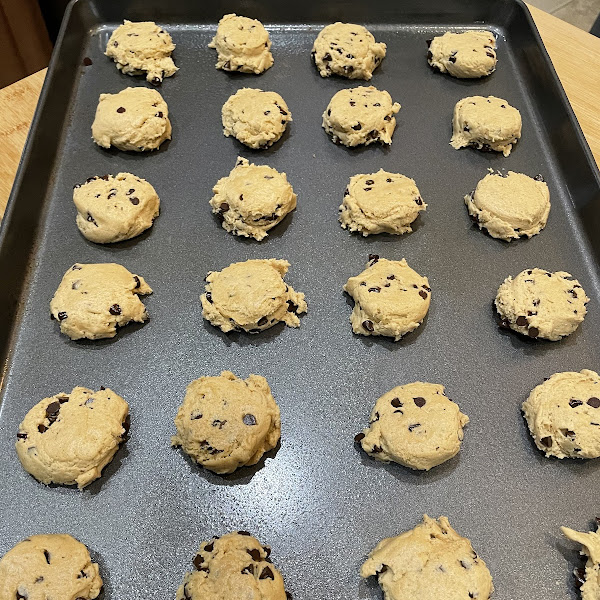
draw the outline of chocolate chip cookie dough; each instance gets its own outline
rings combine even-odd
[[[395,387],[378,399],[371,413],[369,426],[355,437],[355,441],[359,442],[366,453],[377,460],[384,462],[392,461],[415,470],[428,470],[452,458],[459,452],[463,436],[463,428],[470,420],[455,403],[444,395],[444,386],[430,383],[416,382]]]
[[[106,48],[105,55],[113,59],[117,68],[125,74],[130,75],[146,74],[147,81],[156,84],[162,82],[163,78],[172,76],[178,69],[171,58],[171,54],[174,50],[175,46],[169,33],[153,22],[133,22],[126,20],[112,33]]]
[[[553,273],[537,268],[522,271],[514,279],[509,276],[499,288],[495,301],[496,308],[502,320],[501,325],[533,338],[541,338],[556,341],[574,332],[583,320],[587,312],[586,305],[589,300],[579,282],[568,273],[561,271]]]
[[[495,36],[491,32],[483,30],[473,30],[461,33],[446,32],[441,36],[434,37],[430,44],[427,57],[429,65],[442,72],[458,78],[479,78],[489,75],[495,71],[497,62]]]
[[[0,600],[44,600],[52,598],[63,600],[92,600],[99,595],[103,585],[98,565],[92,562],[88,548],[71,536],[66,534],[32,535],[9,550],[0,561]]]
[[[282,97],[275,92],[249,88],[242,88],[230,97],[222,107],[222,116],[223,132],[226,137],[234,137],[240,142],[253,149],[262,149],[267,148],[279,140],[285,131],[288,122],[292,121],[291,113]]]
[[[92,137],[99,146],[106,148],[113,146],[121,150],[141,152],[155,150],[166,140],[171,139],[172,128],[168,116],[168,106],[158,91],[142,87],[129,87],[116,94],[101,94],[92,126]]]
[[[257,375],[251,375],[245,380],[239,378],[229,371],[224,371],[217,377],[201,377],[188,385],[186,394],[175,419],[177,434],[172,437],[172,445],[183,449],[196,463],[218,474],[231,473],[240,467],[256,464],[264,454],[276,446],[280,437],[280,412],[265,378]]]
[[[61,393],[43,400],[37,404],[29,411],[20,425],[17,435],[16,450],[23,468],[43,484],[77,485],[81,489],[100,477],[103,469],[113,459],[129,428],[129,409],[126,401],[110,389],[103,388],[96,392],[83,387],[75,387],[70,394]]]
[[[479,600],[489,600],[494,588],[491,575],[485,563],[474,550],[469,539],[462,537],[451,527],[447,518],[443,516],[436,520],[424,515],[422,523],[399,536],[382,540],[370,554],[360,571],[361,577],[366,578],[376,574],[386,600],[404,600],[411,598],[422,600],[465,600],[471,598]]]
[[[160,200],[153,186],[145,180],[128,173],[120,173],[116,176],[110,175],[91,177],[83,184],[74,185],[73,198],[78,213],[76,218],[77,226],[82,234],[93,243],[112,243],[130,239],[139,235],[153,225],[154,220],[159,214]]]
[[[332,136],[332,141],[350,147],[378,142],[390,145],[396,124],[395,114],[399,112],[401,107],[399,103],[393,101],[388,91],[381,91],[372,86],[361,86],[354,88],[344,89],[337,92],[332,98],[323,114],[322,125],[326,132]]]
[[[392,337],[396,341],[419,326],[427,314],[431,299],[431,291],[427,279],[409,267],[405,259],[398,261],[387,260],[376,255],[370,255],[366,269],[358,275],[350,278],[343,288],[353,299],[355,303],[350,319],[354,333],[363,335],[384,336]]]
[[[238,157],[234,168],[229,175],[220,179],[213,188],[214,195],[210,201],[212,212],[222,217],[222,225],[225,230],[239,236],[250,237],[260,241],[266,237],[268,231],[282,221],[288,213],[295,209],[297,198],[285,174],[265,165],[253,165],[246,158]]]
[[[269,557],[271,551],[268,546],[262,546],[258,540],[245,531],[230,533],[203,543],[193,561],[195,571],[186,573],[182,584],[177,591],[176,600],[230,600],[234,598],[258,600],[286,600],[283,578],[272,562]]]
[[[530,238],[539,233],[546,225],[550,209],[550,197],[548,187],[541,177],[532,178],[520,173],[509,171],[506,176],[499,173],[490,173],[480,180],[475,190],[463,198],[469,213],[480,229],[485,228],[492,237],[506,241],[526,236]]]
[[[217,50],[218,58],[215,68],[230,71],[259,74],[270,68],[273,64],[273,57],[270,50],[271,44],[269,35],[260,21],[235,14],[227,14],[219,21],[216,34],[208,46]]]
[[[398,173],[391,173],[381,169],[376,173],[354,175],[344,193],[343,203],[340,207],[339,219],[343,228],[353,232],[360,232],[364,236],[382,233],[387,233],[399,235],[412,231],[411,225],[418,216],[427,206],[424,202],[414,180]]]
[[[256,333],[267,329],[280,322],[292,327],[300,327],[298,315],[306,312],[307,308],[303,293],[295,291],[282,280],[291,264],[286,260],[266,259],[233,263],[221,271],[209,272],[206,278],[206,291],[201,298],[204,318],[224,332],[235,330]]]
[[[131,273],[124,267],[116,263],[82,264],[76,263],[65,274],[50,303],[51,317],[59,322],[61,332],[74,340],[84,338],[91,339],[112,338],[117,334],[117,327],[125,326],[132,321],[141,323],[148,319],[147,311],[138,296],[153,293],[142,277]]]
[[[598,600],[600,597],[600,529],[595,532],[582,533],[566,527],[561,527],[561,532],[569,539],[577,543],[581,544],[584,548],[579,552],[587,557],[584,573],[579,568],[574,571],[575,576],[578,582],[581,586],[581,596],[582,600]],[[596,519],[599,528],[600,526],[600,521]]]
[[[480,150],[502,152],[505,157],[510,155],[513,146],[521,137],[522,122],[520,113],[505,100],[491,96],[487,97],[477,96],[463,98],[455,105],[453,117],[453,135],[450,143],[456,150],[470,145]]]
[[[528,398],[521,406],[530,431],[536,445],[547,457],[552,456],[559,458],[600,458],[600,376],[595,372],[588,369],[580,372],[563,372],[554,374],[547,380],[533,389]]]
[[[384,58],[386,53],[386,44],[376,42],[374,36],[364,27],[360,25],[349,23],[336,22],[323,28],[318,35],[313,45],[312,56],[321,77],[329,77],[332,73],[352,79],[359,79],[370,80],[374,70]]]

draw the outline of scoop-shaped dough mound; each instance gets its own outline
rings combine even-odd
[[[458,78],[478,78],[489,75],[495,71],[497,62],[495,37],[491,32],[483,30],[473,30],[461,33],[447,32],[441,36],[434,37],[430,44],[428,55],[428,61],[430,65],[442,72]]]

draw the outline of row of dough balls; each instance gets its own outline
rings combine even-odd
[[[387,600],[404,600],[408,598],[431,600],[442,598],[453,600],[466,599],[489,600],[494,590],[491,574],[485,562],[474,549],[470,540],[453,529],[445,516],[433,519],[424,514],[422,523],[395,537],[383,539],[369,554],[359,571],[362,578],[376,576]],[[68,534],[47,534],[30,536],[8,551],[0,561],[0,600],[10,600],[28,598],[77,598],[81,600],[93,600],[100,594],[103,584],[98,564],[93,562],[86,546]],[[271,549],[246,531],[236,531],[202,542],[192,561],[195,570],[186,573],[176,593],[176,600],[201,600],[223,598],[258,598],[272,600],[291,600],[291,594],[286,592],[282,575],[270,559]],[[581,553],[588,557],[583,574],[576,568],[575,575],[582,584],[582,600],[597,600],[600,539],[600,531],[583,533],[561,526],[564,536],[584,546]]]

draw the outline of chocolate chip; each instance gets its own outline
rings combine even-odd
[[[117,304],[113,304],[109,309],[110,314],[111,314],[116,316],[121,314],[121,307]]]
[[[382,448],[376,445],[375,444],[371,450],[371,453],[380,453],[383,451]]]
[[[583,568],[578,568],[574,569],[573,574],[576,580],[576,587],[580,588],[585,582],[585,569]]]
[[[115,189],[111,189],[107,197],[107,199],[111,199],[112,197],[116,196],[117,190]]]
[[[298,308],[298,304],[297,306],[293,301],[289,300],[287,300],[288,307],[287,310],[289,312],[296,312]]]
[[[254,566],[251,564],[248,565],[241,570],[241,574],[249,574],[254,575]]]
[[[370,180],[366,180],[365,183],[367,185],[372,185],[374,184],[374,180],[368,179]]]
[[[408,426],[409,433],[410,432],[411,432],[415,429],[421,426],[420,423],[416,423]]]
[[[381,289],[379,286],[375,286],[368,289],[369,292],[374,292],[379,293]]]
[[[329,52],[324,54],[322,60],[326,62],[328,62],[332,60],[332,57],[330,53]]]
[[[490,57],[491,58],[495,58],[495,56],[492,52],[486,51],[486,56]],[[505,108],[505,106],[502,107]]]
[[[540,174],[539,174],[534,177],[534,180],[543,182],[544,180],[543,176]]]
[[[596,397],[592,397],[588,399],[587,404],[592,407],[595,408],[600,408],[600,399]]]
[[[227,420],[223,420],[215,419],[214,421],[213,419],[212,425],[213,427],[217,427],[220,429],[224,428],[223,427],[227,422]]]
[[[419,294],[424,300],[428,298],[428,295],[426,291],[424,290],[419,290]]]
[[[224,202],[220,204],[219,209],[222,213],[227,212],[230,208],[229,204],[225,202]]]
[[[470,130],[468,126],[469,125],[465,125],[463,129],[464,132],[469,132]]]
[[[368,187],[364,188],[364,191],[371,191],[372,188],[371,187]]]
[[[237,531],[238,535],[251,536],[251,535],[248,531],[242,530]]]
[[[45,415],[47,419],[49,419],[51,425],[57,419],[60,409],[60,402],[55,401],[51,403],[46,407]]]
[[[392,275],[387,276],[388,281],[389,280],[393,280],[395,279],[395,275],[391,274]]]
[[[50,556],[51,556],[49,552],[46,550],[43,551],[43,552],[45,559],[47,563],[47,564],[51,564]]]
[[[352,65],[347,65],[343,67],[343,68],[346,73],[350,73],[353,72],[354,68]]]
[[[362,327],[366,330],[370,332],[372,332],[374,331],[374,327],[372,321],[368,320],[366,320],[362,322]]]
[[[285,591],[286,596],[286,600],[293,600],[293,596],[292,595],[289,591]]]
[[[35,579],[34,583],[40,583],[44,581],[44,577],[42,576],[40,576]]]
[[[263,326],[267,324],[268,320],[267,316],[263,316],[257,323],[258,326]]]
[[[204,548],[204,551],[208,552],[212,552],[214,548],[214,542],[209,542],[211,543],[206,544]]]
[[[23,433],[19,432],[18,434],[17,432],[17,438],[20,439],[26,439],[28,438],[28,434],[27,433]]]
[[[391,405],[396,408],[403,406],[403,403],[399,400],[400,399],[396,397],[391,400]]]
[[[140,287],[141,284],[140,280],[138,276],[134,275],[134,277],[133,278],[136,284],[136,288]]]
[[[425,398],[421,397],[414,397],[413,400],[416,406],[419,407],[423,407],[426,403],[426,402]]]
[[[244,424],[248,426],[253,426],[257,424],[256,417],[252,414],[245,414],[242,419]]]
[[[202,564],[204,563],[204,559],[201,554],[198,554],[194,557],[193,562],[193,563],[197,570],[198,569],[202,568]]]
[[[251,556],[254,561],[259,562],[261,559],[261,555],[259,550],[257,549],[246,549],[247,553]]]
[[[365,438],[365,434],[363,432],[357,433],[354,438],[354,442],[358,444],[361,440]]]
[[[539,329],[535,327],[531,327],[528,329],[528,333],[529,337],[536,338],[539,334]]]
[[[83,61],[83,65],[86,66],[90,66],[93,64],[91,59],[88,57],[84,57]]]
[[[571,399],[569,402],[570,407],[575,408],[582,405],[584,403],[580,400],[576,399]]]
[[[528,326],[528,321],[526,317],[524,316],[518,316],[516,320],[516,324],[519,326],[524,327]]]
[[[373,130],[368,133],[369,137],[373,139],[377,139],[379,135],[377,131],[375,130]]]
[[[352,129],[357,131],[362,129],[362,125],[359,123],[358,123],[354,126],[352,126]]]
[[[121,113],[127,112],[125,111],[127,110],[123,107],[119,107],[116,112]]]
[[[383,564],[382,564],[380,568],[376,572],[378,575],[386,572],[388,568],[387,565]]]
[[[376,263],[379,259],[380,258],[379,255],[375,254],[369,254],[368,257],[368,261],[372,263],[372,264]]]
[[[422,197],[418,196],[415,199],[415,203],[420,206],[421,205],[423,205]]]
[[[457,62],[456,61],[456,52],[455,52],[451,54],[448,59],[448,62],[453,63]]]
[[[212,304],[213,303],[212,299],[212,295],[211,292],[206,292],[205,296],[206,296],[207,301]]]
[[[60,312],[59,312],[57,316],[58,316],[58,320],[61,321],[65,320],[68,316],[66,312],[62,311]]]
[[[20,593],[17,589],[16,594],[16,600],[27,600],[28,597],[25,595],[20,594]]]
[[[289,115],[287,114],[289,113],[285,111],[285,110],[280,107],[278,107],[281,114],[285,116]]]
[[[38,430],[40,433],[44,433],[48,429],[45,425],[41,424],[39,425],[38,426]]]
[[[540,439],[541,444],[549,448],[550,447],[552,446],[553,442],[551,437],[549,436]]]
[[[87,215],[87,221],[92,223],[97,226],[97,224],[95,220],[92,215],[88,212]]]
[[[431,61],[433,59],[433,55],[431,51],[429,50],[428,49],[427,56],[428,61]]]

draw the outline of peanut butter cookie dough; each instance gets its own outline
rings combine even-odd
[[[600,600],[600,529],[595,532],[582,533],[566,527],[561,527],[561,532],[569,539],[582,545],[583,549],[579,552],[587,557],[584,573],[580,573],[580,569],[576,569],[574,573],[577,580],[581,585],[581,596],[582,600]],[[596,519],[599,528],[600,526],[600,521]]]
[[[479,78],[489,75],[495,71],[497,62],[496,49],[496,40],[494,34],[485,30],[472,30],[461,33],[446,32],[441,36],[434,37],[429,46],[428,57],[429,65],[442,72],[458,78]]]

